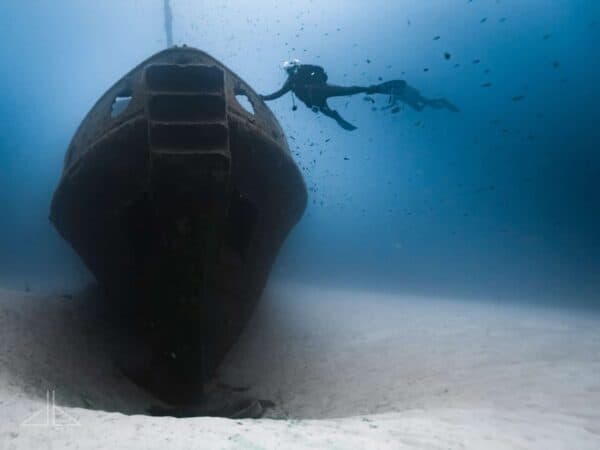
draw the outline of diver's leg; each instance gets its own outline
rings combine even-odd
[[[344,120],[337,111],[331,110],[327,104],[322,105],[318,108],[323,114],[334,119],[341,127],[349,131],[354,131],[357,127]]]
[[[375,94],[384,94],[393,95],[401,93],[406,85],[406,82],[402,80],[393,80],[381,83],[377,85],[365,86],[348,86],[326,85],[313,87],[313,91],[317,94],[329,98],[329,97],[350,96],[360,93]]]
[[[360,93],[365,93],[371,88],[360,86],[346,86],[328,85],[329,84],[321,86],[313,86],[312,89],[313,95],[316,97],[322,97],[327,98],[331,97],[348,96],[354,95]]]

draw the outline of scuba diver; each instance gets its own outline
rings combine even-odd
[[[283,62],[282,67],[288,74],[288,78],[281,89],[269,95],[260,96],[265,101],[274,100],[291,91],[305,104],[315,112],[320,112],[327,116],[332,118],[343,128],[350,131],[355,130],[355,126],[344,120],[336,110],[332,110],[326,102],[330,97],[351,96],[359,93],[374,94],[385,94],[390,96],[390,104],[395,105],[397,101],[405,102],[414,109],[420,111],[426,106],[437,109],[445,108],[458,113],[458,109],[445,99],[429,99],[422,96],[417,89],[408,86],[404,80],[394,80],[371,86],[342,86],[332,85],[327,83],[328,76],[322,66],[302,64],[298,59]],[[294,104],[293,110],[297,109]]]

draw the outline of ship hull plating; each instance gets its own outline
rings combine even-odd
[[[304,212],[307,194],[301,173],[291,157],[284,134],[272,113],[247,84],[215,59],[200,51],[186,47],[166,50],[145,61],[111,87],[83,120],[66,153],[64,171],[52,202],[51,219],[58,231],[73,247],[113,300],[136,320],[132,327],[147,342],[149,356],[129,373],[138,383],[170,403],[185,403],[197,400],[202,395],[202,387],[242,330],[262,292],[281,244]],[[253,111],[247,111],[235,97],[242,95],[250,101]]]

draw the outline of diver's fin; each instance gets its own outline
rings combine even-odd
[[[318,110],[325,115],[332,118],[343,128],[349,131],[357,130],[357,127],[344,120],[336,110],[332,110],[327,107],[322,107]]]
[[[348,122],[341,117],[337,111],[333,111],[333,115],[332,118],[334,118],[339,125],[346,130],[351,131],[353,131],[357,129],[357,127]]]
[[[441,99],[437,99],[427,100],[426,105],[431,107],[435,109],[440,109],[444,108],[449,110],[453,112],[459,112],[459,108],[447,100],[443,98],[439,98]]]
[[[346,130],[351,131],[353,131],[357,129],[357,127],[346,121],[340,117],[336,119],[336,120],[339,125]]]
[[[393,80],[385,82],[376,85],[371,87],[367,92],[368,93],[386,94],[391,95],[397,94],[401,92],[401,90],[405,88],[407,84],[404,80]]]
[[[450,102],[446,100],[445,99],[444,103],[447,109],[453,112],[460,112],[459,108],[457,106]]]

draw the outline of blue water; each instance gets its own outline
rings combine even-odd
[[[302,105],[294,112],[290,95],[269,104],[281,123],[310,190],[310,204],[303,219],[286,242],[272,276],[297,281],[449,295],[549,299],[568,302],[598,301],[600,285],[600,86],[600,3],[590,0],[480,0],[260,1],[171,0],[174,45],[198,46],[226,64],[262,93],[273,92],[286,80],[280,62],[293,57],[324,66],[333,84],[370,84],[400,77],[429,97],[445,96],[458,105],[462,112],[405,109],[397,114],[379,110],[388,100],[380,96],[373,106],[360,95],[330,101],[359,130],[348,132]],[[107,0],[92,2],[73,0],[5,0],[0,3],[0,87],[0,286],[41,289],[51,286],[70,289],[85,283],[90,276],[47,221],[50,198],[60,176],[64,152],[79,122],[101,94],[133,66],[166,46],[163,0]]]

